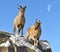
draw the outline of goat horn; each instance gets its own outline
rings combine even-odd
[[[40,23],[40,20],[39,21]]]

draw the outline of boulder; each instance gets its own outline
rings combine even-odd
[[[27,40],[23,35],[23,37],[15,35],[11,33],[0,31],[0,52],[52,52],[52,50],[51,50],[49,42],[46,40],[39,40],[38,46],[34,46],[33,43],[32,39],[31,41]]]

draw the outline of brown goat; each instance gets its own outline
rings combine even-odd
[[[22,36],[23,34],[23,30],[25,22],[25,19],[24,14],[26,6],[22,8],[22,6],[18,5],[19,12],[18,13],[14,20],[13,27],[14,34],[17,27],[18,29],[18,35],[20,32],[21,31]]]
[[[41,25],[40,20],[38,21],[36,21],[34,25],[27,29],[26,34],[26,38],[31,40],[31,38],[34,42],[34,46],[38,46],[38,42],[39,38],[41,35]]]

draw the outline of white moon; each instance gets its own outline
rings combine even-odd
[[[49,4],[47,9],[49,13],[51,10],[51,4]]]

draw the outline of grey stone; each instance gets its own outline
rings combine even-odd
[[[30,46],[31,47],[30,43],[31,44],[33,45],[33,41],[30,41],[28,40],[24,42],[27,43],[23,46],[19,46],[15,45],[12,41],[10,41],[11,45],[10,47],[0,47],[0,52],[32,52],[36,52],[36,51],[28,47]],[[52,50],[51,50],[49,42],[45,40],[39,40],[38,46],[35,48],[37,51],[37,48],[43,52],[52,52]],[[14,35],[11,33],[0,31],[0,44],[6,42],[8,39],[9,41],[10,35]],[[15,50],[16,47],[16,51]],[[44,42],[46,43],[43,43]]]

